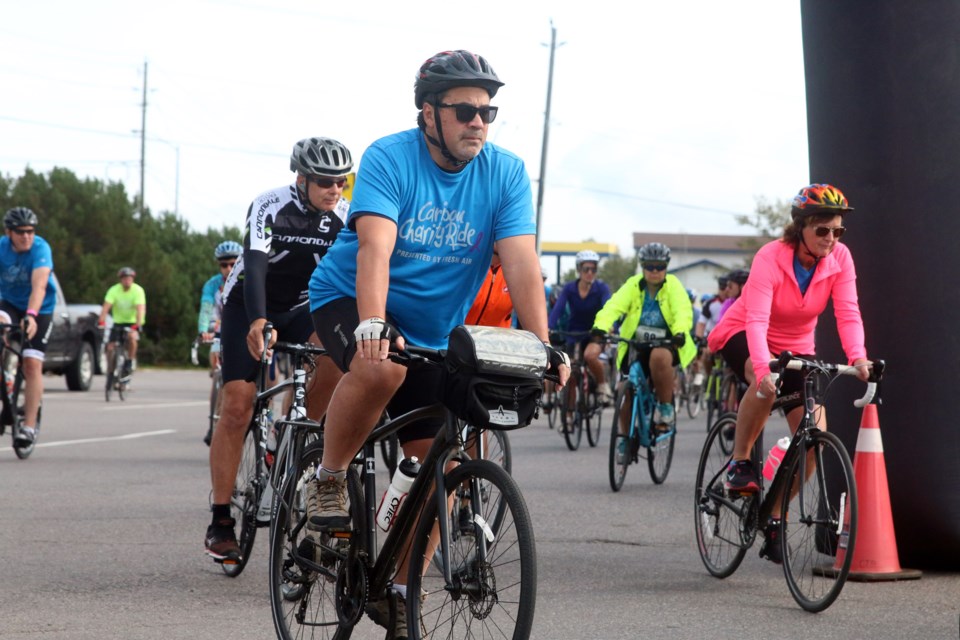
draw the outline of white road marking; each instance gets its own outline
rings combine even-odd
[[[177,408],[181,407],[208,406],[209,401],[195,401],[175,403],[162,403],[160,402],[152,404],[113,404],[104,407],[104,410],[111,411],[150,409]]]
[[[170,429],[155,431],[134,433],[117,436],[99,437],[83,439],[48,442],[40,442],[35,445],[36,448],[61,446],[79,444],[86,444],[111,441],[135,439],[139,438],[171,434],[176,433],[176,430]],[[0,448],[0,451],[13,451],[12,447]]]

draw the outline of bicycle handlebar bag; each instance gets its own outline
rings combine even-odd
[[[456,416],[479,428],[510,430],[526,426],[538,415],[542,391],[543,375],[548,363],[546,347],[535,335],[527,331],[495,327],[460,325],[451,332],[444,365],[443,403]]]

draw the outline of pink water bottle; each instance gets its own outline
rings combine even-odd
[[[781,462],[790,443],[790,438],[784,437],[777,441],[768,454],[765,460],[762,472],[764,477],[768,482],[773,480],[776,471]]]

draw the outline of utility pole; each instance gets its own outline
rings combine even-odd
[[[542,213],[547,157],[550,118],[551,114],[551,101],[555,50],[557,46],[556,41],[556,31],[551,18],[551,35],[548,78],[547,92],[541,155],[536,208],[536,246],[537,254],[540,255],[541,249],[541,235]]]
[[[142,122],[140,131],[141,137],[140,177],[140,214],[141,222],[145,217],[145,198],[144,194],[145,180],[145,152],[146,130],[145,126],[146,120],[147,94],[147,61],[144,62],[143,81],[142,116]]]

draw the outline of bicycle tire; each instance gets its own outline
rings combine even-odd
[[[633,383],[626,381],[617,390],[614,402],[614,414],[612,420],[608,470],[611,489],[616,493],[622,488],[628,468],[632,460],[632,450],[629,439],[629,425],[627,434],[622,434],[620,430],[620,417],[622,411],[631,411],[630,405],[624,406],[628,397],[632,398]],[[623,449],[623,456],[618,455],[621,445]]]
[[[262,490],[261,484],[264,480],[261,472],[262,458],[259,437],[256,426],[251,423],[245,434],[242,451],[231,499],[231,515],[239,526],[238,542],[240,549],[240,557],[236,563],[221,563],[222,571],[230,577],[237,577],[242,573],[252,553],[257,531],[256,513]]]
[[[715,369],[708,378],[705,396],[706,412],[706,431],[709,432],[721,414],[719,407],[720,402],[719,398],[721,377]]]
[[[483,482],[488,489],[479,506],[475,497],[470,502],[474,525],[473,535],[463,535],[450,545],[450,561],[454,584],[448,585],[433,563],[429,563],[425,573],[421,575],[422,562],[411,561],[408,576],[408,593],[428,593],[425,599],[414,597],[407,599],[408,631],[412,639],[508,637],[518,639],[528,638],[532,630],[537,588],[535,541],[530,516],[518,485],[507,472],[489,460],[471,460],[444,473],[444,492],[451,497],[463,483]],[[432,494],[426,503],[412,543],[412,557],[425,559],[432,556],[430,536],[438,521],[437,500]],[[501,504],[505,504],[504,513],[495,534],[488,524]],[[445,514],[452,531],[458,525],[459,513],[451,512]],[[485,546],[485,561],[480,559],[481,543]]]
[[[803,609],[810,612],[820,612],[829,607],[840,594],[848,576],[855,548],[858,516],[858,499],[853,467],[844,445],[834,433],[814,430],[804,440],[805,455],[797,455],[784,470],[791,481],[788,486],[794,486],[802,476],[807,477],[790,500],[782,500],[780,536],[784,574],[792,596]],[[814,469],[808,469],[807,460],[811,455],[816,464]],[[842,549],[843,558],[838,567],[835,558]]]
[[[599,445],[602,421],[602,413],[603,407],[596,389],[596,384],[591,390],[591,382],[592,378],[588,375],[583,377],[586,381],[583,385],[582,393],[584,394],[584,424],[588,442],[590,447],[595,447]]]
[[[580,374],[576,374],[576,380],[570,380],[570,383],[563,389],[566,391],[565,396],[569,393],[574,394],[573,410],[572,420],[567,410],[569,398],[564,396],[563,404],[566,427],[563,431],[563,439],[567,444],[567,448],[571,451],[575,451],[580,448],[580,441],[583,440],[583,413],[581,409],[583,406],[583,401],[580,396],[582,392],[580,388]]]
[[[691,383],[691,387],[688,393],[687,398],[686,407],[688,415],[691,419],[695,419],[699,414],[702,408],[704,391],[702,383],[698,385]]]
[[[221,405],[222,377],[222,373],[218,366],[212,373],[212,379],[210,399],[210,411],[208,419],[208,433],[211,437],[219,417]]]
[[[728,372],[723,377],[720,385],[719,408],[721,415],[724,413],[737,413],[742,395],[741,382],[734,373]]]
[[[651,478],[655,484],[662,484],[666,479],[672,464],[676,435],[676,425],[674,424],[668,432],[659,434],[655,432],[650,434],[651,443],[647,448],[647,458],[648,468]]]
[[[559,410],[558,409],[558,395],[555,389],[545,394],[547,402],[547,406],[551,408],[548,410],[544,409],[546,416],[549,429],[554,429],[558,421]]]
[[[512,473],[512,449],[507,432],[499,430],[483,430],[479,431],[486,436],[484,444],[485,448],[484,459],[489,460],[505,469],[508,473]],[[470,425],[464,443],[464,448],[473,454],[474,440],[479,430]]]
[[[754,538],[752,534],[744,529],[745,523],[749,526],[749,520],[741,517],[733,510],[732,504],[747,511],[745,501],[751,498],[728,497],[724,487],[725,471],[731,456],[717,444],[726,421],[732,419],[724,415],[713,427],[707,435],[698,463],[695,485],[695,528],[698,551],[702,561],[710,574],[719,578],[727,578],[738,568]]]
[[[105,396],[106,402],[110,402],[112,392],[115,384],[116,360],[116,351],[114,350],[108,358],[106,373]]]
[[[332,547],[322,534],[306,529],[305,482],[312,477],[322,457],[322,443],[317,442],[304,449],[294,470],[285,480],[275,503],[276,509],[270,532],[268,571],[272,618],[277,637],[287,640],[309,637],[318,640],[346,640],[352,634],[353,626],[341,626],[337,608],[336,577],[350,541],[340,540]],[[362,531],[362,519],[355,512],[362,511],[358,497],[362,493],[356,471],[351,467],[347,473],[351,515],[354,519],[354,531]],[[311,570],[307,562],[315,562],[318,550],[321,555],[320,565],[327,571],[326,576]]]
[[[118,398],[122,401],[125,401],[125,383],[123,380],[123,370],[126,360],[126,356],[123,350],[119,346],[115,351],[115,357],[116,367],[114,377],[117,394]]]

